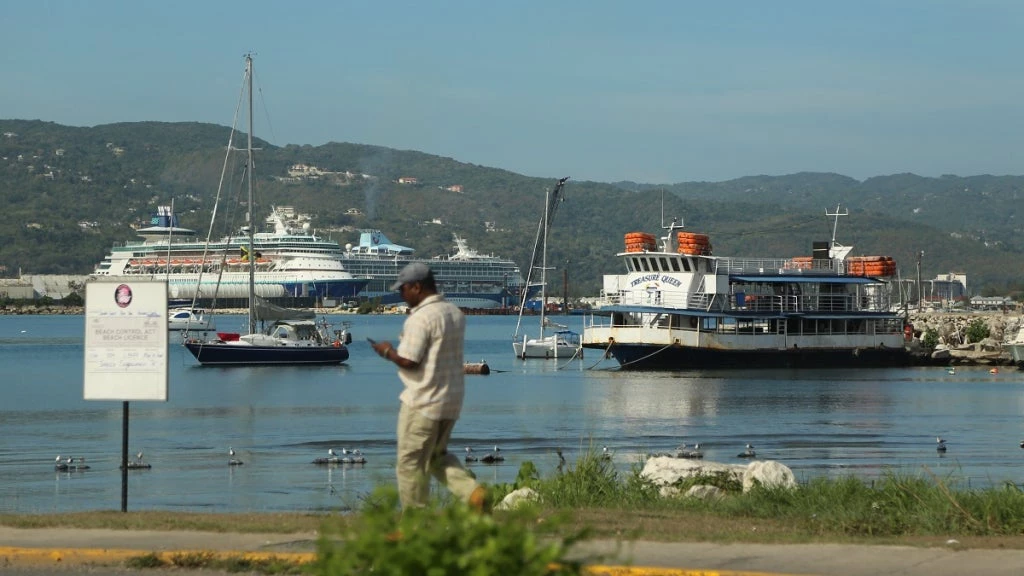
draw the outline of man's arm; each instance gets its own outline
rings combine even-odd
[[[372,344],[373,349],[383,358],[394,363],[401,368],[406,369],[416,369],[421,363],[400,356],[394,346],[389,341],[380,341]]]

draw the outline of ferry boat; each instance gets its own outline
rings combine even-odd
[[[354,275],[369,280],[359,298],[378,299],[385,305],[402,303],[400,294],[390,289],[400,270],[409,263],[419,261],[429,266],[435,274],[439,290],[447,300],[464,309],[488,309],[507,308],[518,304],[526,282],[514,261],[497,256],[481,254],[469,247],[465,239],[453,234],[455,250],[452,254],[430,258],[421,258],[414,255],[414,249],[394,243],[379,229],[360,230],[359,245],[347,244],[341,258],[342,265]],[[534,293],[538,287],[532,287]]]
[[[626,274],[605,275],[598,313],[589,315],[584,326],[583,347],[598,349],[615,358],[623,369],[675,369],[740,367],[844,367],[905,365],[910,362],[904,343],[904,322],[890,302],[896,299],[888,281],[896,272],[895,262],[887,256],[851,257],[852,248],[836,243],[834,226],[832,242],[813,242],[812,255],[792,258],[742,258],[714,256],[708,235],[685,231],[673,221],[665,237],[639,232],[625,234],[625,251],[618,253],[626,268]]]
[[[90,276],[95,279],[116,280],[167,279],[169,299],[189,301],[196,297],[205,302],[217,295],[217,299],[246,299],[249,293],[248,237],[244,229],[238,234],[207,243],[197,237],[194,230],[180,227],[177,217],[169,206],[162,206],[151,220],[152,226],[138,230],[141,239],[114,246]],[[305,300],[313,304],[324,299],[352,299],[366,284],[366,280],[354,276],[341,262],[342,249],[337,242],[324,239],[310,232],[308,222],[297,227],[290,207],[275,207],[266,221],[272,231],[253,233],[255,257],[255,294],[264,298],[284,298]]]

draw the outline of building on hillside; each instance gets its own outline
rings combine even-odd
[[[1008,297],[989,297],[975,296],[970,298],[970,307],[975,310],[1003,310],[1015,307],[1014,301]]]
[[[398,179],[398,183],[401,184],[418,184],[418,179],[414,177],[401,177],[399,178]]]
[[[38,295],[34,288],[32,283],[23,279],[11,279],[5,278],[0,280],[0,299],[25,300],[36,299]]]
[[[966,299],[967,295],[967,275],[958,273],[949,273],[947,274],[939,274],[933,279],[927,281],[928,287],[926,294],[926,300],[937,302],[950,301],[961,301]]]
[[[463,193],[464,190],[462,185],[460,184],[454,184],[456,185],[451,185],[445,188],[445,190],[458,193]]]

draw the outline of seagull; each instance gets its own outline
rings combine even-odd
[[[329,448],[328,453],[330,458],[333,459],[337,459],[337,457],[333,448]]]
[[[1019,445],[1020,445],[1021,448],[1024,449],[1024,440],[1022,440]],[[59,456],[58,457],[59,459]]]
[[[737,455],[737,457],[742,458],[756,458],[756,453],[754,450],[752,445],[748,443],[745,448],[745,451]]]
[[[466,454],[465,459],[464,457],[465,462],[477,462],[478,458],[472,455],[472,448],[466,445],[465,450]]]
[[[944,453],[948,450],[944,439],[940,437],[936,437],[937,446],[936,450],[940,453]]]
[[[244,462],[235,458],[236,454],[232,447],[229,447],[229,454],[230,458],[228,462],[229,466],[239,466],[244,464]]]
[[[496,445],[495,445],[492,452],[486,455],[479,460],[482,462],[487,463],[491,463],[500,462],[504,461],[504,457],[500,453],[500,448]]]
[[[141,463],[143,459],[143,451],[139,451],[136,455],[136,457],[137,461]]]
[[[607,446],[603,446],[602,453],[602,459],[607,460],[611,460],[612,458],[612,453]]]

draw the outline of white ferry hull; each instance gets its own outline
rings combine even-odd
[[[678,330],[600,326],[589,326],[584,333],[583,347],[598,349],[617,360],[624,369],[649,370],[675,370],[729,368],[869,367],[906,365],[908,361],[902,334],[814,336],[758,335],[747,336],[737,335],[727,336],[682,329]]]

